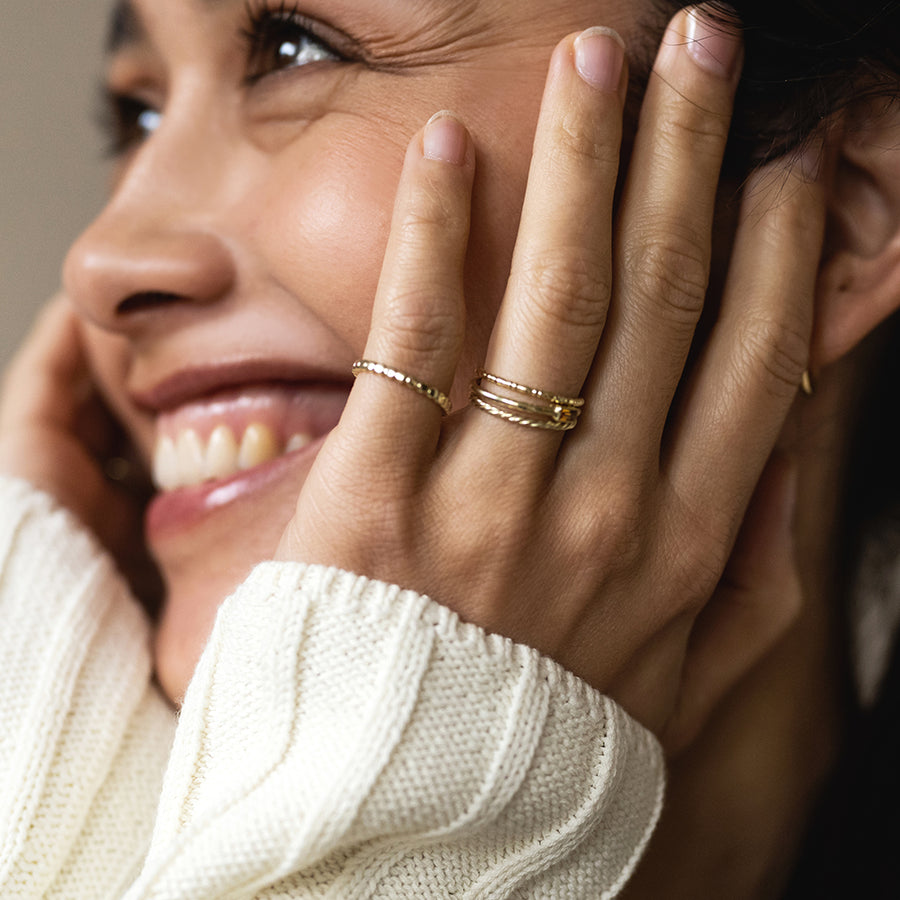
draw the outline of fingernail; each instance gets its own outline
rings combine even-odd
[[[450,111],[442,110],[435,114],[426,125],[423,137],[423,154],[427,159],[443,161],[454,165],[461,166],[466,162],[468,149],[468,133],[459,120]]]
[[[740,38],[734,27],[722,18],[712,19],[696,8],[687,12],[687,32],[686,39],[688,51],[699,66],[709,72],[730,80],[734,75],[741,45]]]
[[[617,32],[612,29],[604,27],[593,27],[580,34],[574,42],[576,68],[582,79],[592,86],[602,91],[613,92],[619,89],[625,57],[625,44]]]

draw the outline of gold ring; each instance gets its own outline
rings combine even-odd
[[[357,376],[366,372],[382,376],[397,382],[426,397],[440,407],[445,415],[450,413],[452,405],[448,396],[439,390],[413,377],[386,365],[368,360],[363,359],[355,362],[352,367],[352,375]]]
[[[584,398],[571,398],[523,385],[480,370],[470,388],[469,399],[476,407],[489,414],[524,427],[556,431],[568,431],[575,428],[584,405]],[[483,385],[485,381],[503,388],[512,393],[522,395],[527,399],[521,399],[486,389]]]
[[[487,372],[480,369],[476,374],[476,383],[484,380],[522,394],[526,394],[536,398],[545,400],[554,406],[559,405],[582,408],[585,402],[584,398],[569,398],[524,385],[515,382]]]

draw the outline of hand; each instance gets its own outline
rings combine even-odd
[[[35,327],[6,370],[0,395],[0,473],[29,481],[58,500],[86,524],[114,556],[144,600],[157,591],[155,577],[148,564],[141,536],[142,493],[111,481],[104,473],[104,461],[123,452],[123,436],[93,386],[76,316],[68,299],[58,295],[42,312]]]
[[[700,612],[693,625],[682,669],[678,699],[659,737],[670,757],[691,746],[709,719],[741,681],[784,636],[802,612],[803,598],[793,532],[797,482],[796,465],[776,453],[767,465],[752,500],[725,571],[712,597]],[[629,704],[629,696],[618,693],[614,684],[611,689],[622,704]],[[636,682],[626,674],[624,691],[634,690]]]
[[[343,417],[317,458],[279,548],[279,558],[333,565],[426,592],[467,620],[536,647],[614,698],[658,734],[686,710],[690,729],[722,686],[741,673],[691,665],[691,629],[719,582],[746,508],[806,367],[816,275],[824,227],[823,191],[795,165],[780,162],[750,177],[716,322],[686,380],[682,376],[708,286],[716,191],[737,80],[739,41],[723,42],[691,43],[688,14],[682,11],[670,26],[651,77],[615,226],[613,216],[627,72],[605,85],[581,77],[575,61],[594,55],[596,76],[615,71],[615,40],[566,37],[552,58],[511,275],[487,351],[485,369],[520,383],[587,399],[578,427],[567,435],[517,426],[469,407],[444,420],[435,403],[382,377],[366,374],[357,379]],[[455,380],[464,328],[463,266],[474,165],[473,144],[455,120],[443,118],[415,137],[407,155],[365,357],[390,365],[446,392]]]

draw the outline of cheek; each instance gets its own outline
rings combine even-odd
[[[106,332],[86,322],[81,330],[86,354],[95,385],[112,413],[133,440],[138,449],[152,446],[154,434],[153,426],[147,417],[138,415],[126,394],[127,375],[132,362],[132,350],[127,338]]]
[[[342,120],[338,125],[306,135],[293,146],[282,149],[270,160],[262,180],[246,199],[251,243],[268,280],[317,315],[344,343],[360,351],[365,342],[389,232],[396,191],[406,147],[404,132],[414,133],[417,126],[409,122],[392,129],[398,137],[388,140],[380,123]],[[489,97],[479,97],[479,105],[462,91],[449,89],[450,101],[470,123],[477,154],[477,169],[466,274],[469,337],[467,357],[477,362],[483,353],[507,279],[523,200],[540,97],[537,77],[534,89],[511,105],[512,86],[499,79]]]
[[[126,341],[100,329],[82,320],[82,339],[91,370],[97,383],[110,400],[117,393],[127,371],[128,361],[128,345]]]
[[[390,226],[394,197],[404,154],[393,145],[349,147],[331,137],[320,142],[328,152],[306,153],[299,159],[281,159],[270,174],[262,202],[256,201],[264,214],[254,221],[252,239],[267,271],[267,277],[317,315],[340,338],[353,347],[362,347],[366,336]]]
[[[531,115],[521,112],[517,118],[504,122],[499,109],[496,121],[501,124],[473,135],[479,151],[473,198],[471,229],[467,258],[466,281],[468,346],[465,370],[467,375],[481,365],[495,317],[508,281],[526,187],[533,139],[533,120],[537,114],[537,103]]]

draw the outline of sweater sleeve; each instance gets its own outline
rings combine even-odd
[[[7,898],[66,898],[70,900],[119,900],[138,874],[149,846],[156,806],[174,731],[174,715],[150,682],[149,628],[112,563],[78,522],[49,498],[22,482],[0,477],[0,763],[0,896]]]
[[[608,700],[539,654],[466,624],[425,597],[335,570],[281,563],[260,564],[223,607],[190,689],[178,724],[152,682],[148,626],[107,556],[71,516],[25,484],[0,478],[0,826],[0,897],[79,900],[258,898],[593,898],[615,896],[632,872],[659,814],[663,780],[661,754],[655,740]]]
[[[658,742],[613,703],[535,651],[483,632],[423,596],[344,572],[299,564],[263,563],[225,603],[185,701],[147,864],[127,900],[155,898],[480,898],[598,898],[615,896],[630,876],[658,818],[662,800],[663,766]]]

